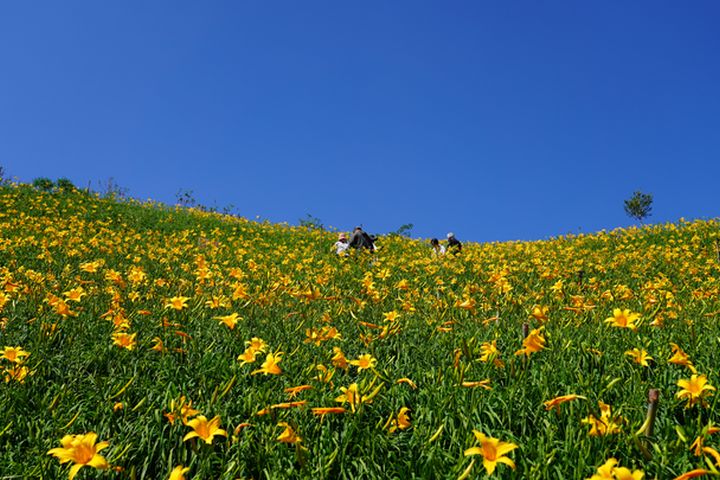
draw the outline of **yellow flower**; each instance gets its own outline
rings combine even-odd
[[[203,415],[199,415],[186,423],[190,427],[194,430],[184,436],[183,441],[186,441],[192,438],[198,437],[205,441],[207,444],[211,444],[214,436],[219,435],[227,437],[227,432],[219,427],[221,421],[220,416],[216,416],[208,422],[207,418]]]
[[[635,323],[640,317],[639,313],[633,313],[628,309],[622,310],[616,307],[613,311],[613,316],[605,319],[605,323],[608,323],[615,327],[624,328],[628,328],[634,331],[637,330],[637,326]]]
[[[24,358],[29,356],[30,352],[25,351],[22,347],[6,347],[0,352],[0,359],[5,359],[10,361],[14,363],[21,364],[24,362]]]
[[[597,473],[587,479],[588,480],[615,480],[614,475],[615,467],[618,463],[617,459],[611,457],[601,466],[597,468]]]
[[[109,466],[105,458],[98,454],[98,452],[108,447],[108,442],[100,442],[96,444],[97,434],[90,432],[91,433],[76,435],[65,435],[61,440],[62,447],[50,449],[47,453],[58,458],[61,464],[69,462],[74,463],[69,472],[69,480],[72,480],[81,468],[85,466],[89,466],[98,469],[107,469]]]
[[[625,467],[617,467],[618,461],[614,458],[610,458],[601,466],[597,468],[597,473],[587,479],[588,480],[642,480],[644,473],[639,470],[632,471]]]
[[[154,337],[153,340],[155,343],[151,348],[152,350],[160,352],[164,352],[166,349],[162,340],[160,337]]]
[[[237,357],[237,361],[241,361],[241,366],[246,364],[255,362],[257,354],[261,353],[257,351],[250,347]]]
[[[213,317],[217,320],[222,324],[224,324],[231,330],[235,328],[237,321],[243,319],[237,313],[233,313],[228,315],[224,316]]]
[[[278,375],[282,373],[282,371],[278,365],[281,360],[282,351],[277,353],[268,353],[264,362],[261,366],[261,368],[252,372],[252,376],[259,373]]]
[[[171,400],[169,408],[169,413],[165,413],[164,415],[172,425],[176,421],[174,420],[180,418],[183,424],[188,425],[188,418],[196,415],[201,412],[192,408],[192,400],[186,400],[186,396],[182,395],[176,404],[175,399]]]
[[[399,313],[394,310],[391,310],[393,311],[383,313],[384,319],[389,322],[392,322],[398,319],[400,315],[399,314]]]
[[[136,345],[136,339],[137,333],[130,334],[123,332],[117,332],[112,334],[113,342],[116,345],[121,348],[124,348],[129,350],[133,350]]]
[[[644,476],[644,472],[640,470],[635,470],[631,471],[631,470],[625,467],[617,467],[614,472],[616,480],[642,480]]]
[[[348,361],[349,364],[357,367],[359,372],[363,370],[373,368],[376,364],[377,360],[370,354],[364,354],[357,358],[359,359]]]
[[[407,407],[401,407],[395,419],[393,419],[391,415],[390,424],[388,428],[389,432],[393,433],[397,430],[403,430],[407,429],[411,427],[410,419],[408,413],[411,410]]]
[[[545,409],[548,411],[554,408],[558,414],[560,411],[560,404],[578,399],[586,399],[586,397],[574,394],[567,394],[569,395],[559,396],[552,399],[544,402]]]
[[[331,360],[333,366],[340,368],[347,369],[348,367],[348,362],[342,350],[338,347],[333,347],[334,354]]]
[[[3,373],[5,382],[8,383],[12,380],[16,381],[23,384],[25,379],[30,372],[28,368],[20,364],[17,364],[10,368],[6,368]]]
[[[545,306],[538,306],[534,306],[532,311],[531,316],[537,320],[543,322],[547,322],[548,318],[549,307]]]
[[[281,422],[277,425],[285,428],[285,430],[277,437],[277,441],[284,443],[297,443],[302,441],[302,436],[301,438],[287,422]]]
[[[370,398],[374,395],[367,396],[363,396],[359,393],[359,389],[357,383],[352,383],[348,388],[340,387],[342,394],[335,399],[336,402],[345,403],[349,403],[353,412],[355,412],[357,406],[363,403],[371,403],[372,399]]]
[[[515,355],[525,355],[529,356],[533,353],[539,352],[545,348],[545,339],[542,335],[541,331],[543,327],[538,328],[540,329],[533,329],[523,341],[523,348],[515,352]]]
[[[492,390],[492,387],[488,384],[490,384],[490,379],[484,379],[486,380],[476,381],[463,381],[461,385],[464,387],[470,388],[481,387],[486,390]]]
[[[625,354],[632,357],[633,361],[638,364],[644,367],[649,367],[648,360],[653,360],[653,358],[647,354],[649,353],[643,349],[634,348],[634,349],[626,351]]]
[[[84,289],[80,286],[77,287],[72,289],[68,291],[63,293],[69,302],[70,301],[74,301],[78,302],[81,300],[82,296],[86,295]]]
[[[406,377],[404,377],[399,379],[394,383],[399,384],[404,383],[410,386],[413,390],[417,389],[417,385],[410,379]]]
[[[611,407],[601,401],[598,402],[601,415],[599,419],[592,414],[582,420],[582,423],[590,424],[591,428],[589,432],[589,436],[602,436],[612,434],[620,433],[620,423],[623,419],[619,417],[612,417]]]
[[[188,472],[191,469],[188,467],[184,467],[183,465],[179,465],[174,468],[171,472],[168,480],[186,480],[184,474]]]
[[[263,339],[257,337],[253,337],[250,341],[245,341],[245,345],[257,352],[263,352],[267,349],[267,345]]]
[[[181,310],[188,307],[187,302],[189,299],[189,297],[177,296],[172,298],[165,304],[165,308],[171,308],[177,310]]]
[[[675,394],[678,399],[687,399],[687,407],[690,407],[694,405],[699,401],[703,406],[707,406],[707,403],[704,399],[705,396],[710,396],[715,389],[712,385],[708,384],[706,376],[693,374],[689,380],[682,379],[678,380],[677,385],[682,389]]]
[[[693,373],[697,373],[697,371],[690,360],[689,356],[675,343],[670,343],[673,353],[672,357],[667,362],[688,367]]]
[[[480,447],[472,447],[464,451],[464,456],[477,455],[482,455],[484,467],[489,475],[493,473],[498,463],[503,463],[514,469],[515,463],[505,455],[519,447],[512,443],[500,441],[499,439],[488,437],[477,430],[473,430],[476,440],[480,443]]]

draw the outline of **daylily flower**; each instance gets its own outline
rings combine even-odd
[[[69,472],[69,480],[73,479],[81,468],[85,466],[89,466],[98,469],[107,469],[109,465],[105,458],[97,453],[109,446],[109,442],[100,442],[96,444],[97,434],[91,431],[90,433],[77,435],[65,435],[61,440],[62,447],[49,450],[48,454],[57,457],[61,464],[69,462],[74,463]]]
[[[255,362],[256,356],[261,353],[249,347],[241,354],[236,359],[241,362],[241,366],[246,364]]]
[[[515,355],[523,355],[529,356],[533,353],[539,352],[545,348],[545,338],[542,336],[541,331],[543,327],[537,329],[533,329],[523,341],[523,348],[515,352]]]
[[[289,398],[293,398],[299,393],[306,390],[312,389],[312,385],[302,385],[294,387],[289,387],[284,389],[284,392],[288,394]]]
[[[175,420],[180,419],[184,425],[188,425],[188,418],[196,415],[200,413],[198,410],[192,408],[192,400],[187,400],[184,395],[179,398],[177,404],[174,399],[171,399],[169,407],[169,412],[164,414],[170,423],[174,424]]]
[[[560,404],[578,399],[586,399],[586,397],[574,394],[567,394],[569,395],[559,396],[554,398],[543,403],[547,411],[554,409],[558,414],[560,411]]]
[[[266,342],[260,338],[254,337],[249,341],[245,341],[245,345],[257,352],[265,352],[267,348]]]
[[[359,372],[366,369],[370,369],[374,367],[377,361],[371,354],[364,354],[357,358],[359,359],[348,361],[349,364],[357,367]]]
[[[648,361],[654,359],[648,355],[648,352],[643,349],[634,348],[625,352],[626,355],[631,356],[634,362],[644,367],[649,367]]]
[[[403,430],[407,429],[411,427],[410,419],[408,413],[411,410],[407,407],[401,407],[398,413],[396,418],[390,418],[390,423],[388,429],[390,433],[394,433],[397,430]]]
[[[600,409],[601,417],[599,419],[592,414],[582,420],[582,422],[591,425],[590,436],[601,436],[618,433],[620,432],[620,423],[623,419],[620,417],[613,417],[611,411],[611,407],[600,401],[598,402]]]
[[[178,296],[170,298],[166,304],[165,303],[165,308],[171,308],[176,310],[180,310],[184,309],[188,307],[187,302],[190,298],[182,296]]]
[[[624,328],[628,328],[632,330],[637,330],[637,325],[634,323],[640,318],[640,314],[636,313],[632,313],[629,309],[622,310],[616,307],[613,311],[613,316],[605,319],[605,323],[608,323],[615,327]]]
[[[227,437],[227,432],[219,427],[221,421],[220,416],[216,416],[208,422],[207,418],[203,415],[198,415],[198,416],[188,421],[186,425],[194,429],[183,437],[183,441],[186,441],[192,438],[198,437],[205,441],[207,445],[212,443],[214,436],[219,435]]]
[[[235,328],[237,321],[243,319],[237,313],[233,313],[228,315],[214,317],[214,319],[219,320],[220,323],[226,325],[229,329],[233,330]]]
[[[488,437],[478,430],[473,430],[476,440],[480,443],[480,447],[472,447],[464,451],[464,456],[477,455],[482,455],[483,459],[483,465],[490,476],[495,470],[498,463],[503,463],[514,469],[516,464],[505,455],[519,447],[512,443],[500,441],[499,439]]]
[[[693,373],[697,373],[696,369],[690,360],[689,356],[675,343],[670,343],[673,353],[670,359],[669,358],[667,362],[688,367]]]
[[[537,305],[532,308],[531,316],[537,320],[543,322],[547,322],[548,318],[549,307],[545,306],[537,306]]]
[[[184,467],[183,465],[179,465],[174,468],[171,472],[168,480],[186,480],[184,474],[188,472],[191,469],[188,467]]]
[[[302,439],[288,423],[284,422],[281,422],[277,425],[285,428],[285,430],[277,437],[277,441],[284,443],[297,443],[302,441]]]
[[[346,413],[346,409],[342,407],[316,407],[311,409],[312,413],[315,415],[338,414]]]
[[[687,480],[714,473],[712,471],[703,469],[695,469],[685,473],[675,478],[674,480]]]
[[[267,374],[279,375],[283,372],[277,364],[282,360],[281,356],[283,352],[279,352],[275,353],[268,353],[265,360],[261,366],[261,368],[250,373],[253,375],[260,373]]]
[[[614,458],[610,458],[601,466],[597,468],[597,473],[587,479],[588,480],[642,480],[644,473],[640,470],[636,470],[632,471],[625,467],[617,467],[618,461]]]
[[[675,394],[678,399],[687,399],[687,407],[691,407],[699,401],[703,406],[707,406],[707,403],[703,397],[712,395],[712,391],[717,390],[713,386],[707,383],[707,379],[705,375],[699,375],[693,374],[689,380],[683,379],[678,380],[677,385],[682,389]]]
[[[490,384],[490,379],[484,379],[486,380],[474,381],[463,381],[461,385],[464,387],[469,388],[481,387],[487,390],[492,390],[492,387],[488,384]]]
[[[117,332],[112,334],[113,342],[116,345],[121,348],[124,348],[129,350],[133,350],[136,345],[136,339],[137,333],[129,334],[125,332]]]
[[[30,352],[25,351],[22,347],[6,347],[0,352],[0,359],[5,359],[18,364],[22,364],[24,362],[24,358],[30,356]]]
[[[348,366],[348,361],[342,351],[339,347],[333,347],[334,354],[331,360],[332,364],[336,367],[341,368],[347,370]]]

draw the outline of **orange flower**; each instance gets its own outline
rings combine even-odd
[[[574,394],[567,394],[569,395],[559,396],[545,402],[544,403],[545,409],[548,411],[554,408],[558,414],[560,411],[560,404],[578,399],[586,399],[586,397]]]
[[[342,350],[338,347],[333,347],[334,354],[331,360],[332,364],[336,367],[341,368],[347,370],[348,366],[348,362]]]
[[[312,413],[316,415],[337,414],[341,414],[346,412],[346,409],[342,407],[317,407],[311,409]]]
[[[533,329],[523,341],[523,348],[515,352],[515,355],[523,355],[529,356],[533,353],[539,352],[545,348],[545,339],[542,335],[541,331],[543,327],[537,329]]]
[[[289,398],[293,398],[299,393],[306,390],[312,389],[312,385],[299,385],[301,386],[291,387],[285,388],[283,392],[288,393]]]

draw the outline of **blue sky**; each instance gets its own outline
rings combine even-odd
[[[451,229],[463,241],[529,240],[631,225],[621,205],[637,189],[654,195],[652,223],[718,216],[717,188],[720,159],[720,7],[719,1],[483,2],[191,1],[145,2],[1,2],[0,11],[0,166],[25,183],[36,177],[67,177],[80,187],[113,179],[134,197],[175,203],[178,190],[191,190],[198,202],[220,208],[231,205],[241,216],[293,223],[310,214],[341,230],[361,223],[371,232],[384,233],[413,222],[413,237],[442,237]]]

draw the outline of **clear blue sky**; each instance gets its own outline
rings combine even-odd
[[[451,229],[462,240],[486,241],[541,238],[631,225],[621,205],[637,189],[654,195],[652,223],[717,216],[720,174],[720,3],[716,1],[397,1],[343,2],[336,1],[10,1],[0,3],[0,166],[25,183],[36,177],[68,177],[79,187],[113,178],[134,197],[174,203],[179,189],[191,190],[200,203],[221,208],[231,204],[240,215],[292,223],[309,213],[340,230],[362,223],[371,232],[384,233],[413,222],[413,236],[442,237]]]

